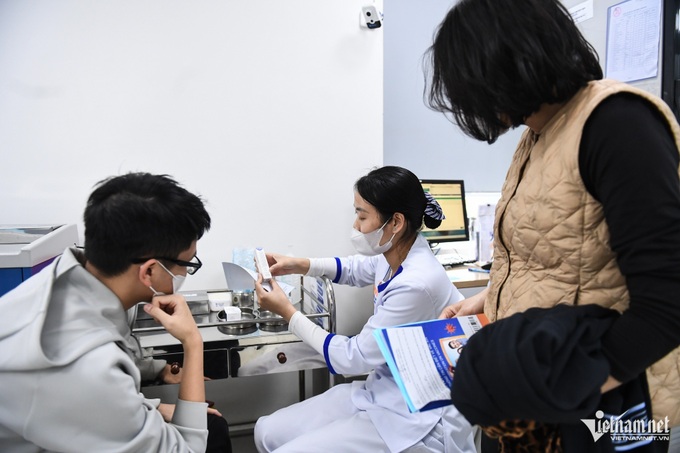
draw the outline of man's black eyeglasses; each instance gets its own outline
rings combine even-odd
[[[182,266],[187,268],[187,274],[192,275],[196,273],[202,266],[202,263],[198,257],[195,255],[192,261],[185,261],[177,259],[165,257],[140,258],[133,260],[133,263],[137,264],[145,262],[150,259],[154,259],[171,262],[177,265]]]

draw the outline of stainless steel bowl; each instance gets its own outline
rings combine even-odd
[[[284,331],[288,329],[288,323],[279,315],[273,312],[266,310],[260,310],[259,313],[259,319],[258,323],[261,330],[273,332],[277,332]]]
[[[242,335],[254,332],[257,330],[257,323],[255,322],[256,314],[252,308],[241,307],[241,321],[226,321],[224,325],[217,326],[219,331],[225,334],[234,335]]]
[[[246,290],[240,291],[234,290],[236,291],[232,291],[232,305],[242,308],[254,308],[254,290]]]

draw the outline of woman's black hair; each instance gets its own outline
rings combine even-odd
[[[209,229],[211,220],[201,199],[183,188],[169,176],[144,173],[131,173],[110,178],[100,182],[90,196],[84,213],[85,235],[85,255],[87,260],[105,275],[114,276],[124,272],[136,260],[144,258],[166,257],[174,258],[187,249]]]
[[[596,52],[579,31],[568,12],[559,0],[460,0],[449,12],[435,33],[434,44],[427,50],[432,73],[426,75],[425,95],[431,109],[452,115],[452,119],[469,136],[492,143],[510,127],[517,127],[544,104],[565,102],[590,81],[602,79],[603,75]]]
[[[406,229],[403,239],[409,239],[416,235],[421,228],[424,221],[427,228],[436,229],[442,221],[424,215],[428,201],[418,177],[410,171],[404,168],[396,166],[385,166],[373,170],[355,182],[355,189],[360,196],[377,210],[383,223],[389,220],[394,214],[398,212],[404,215],[406,222]]]

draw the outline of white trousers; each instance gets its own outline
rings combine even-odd
[[[333,387],[323,394],[279,410],[269,416],[261,417],[255,425],[254,440],[259,453],[317,453],[321,451],[325,453],[350,453],[355,452],[390,453],[387,447],[366,412],[358,410],[351,401],[351,384],[342,384]],[[411,453],[444,452],[444,431],[441,422],[418,443],[405,451]]]

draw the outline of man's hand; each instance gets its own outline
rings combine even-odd
[[[190,341],[202,341],[202,338],[197,327],[190,310],[183,296],[179,294],[154,296],[151,303],[143,306],[145,312],[164,327],[170,334],[184,344]]]

